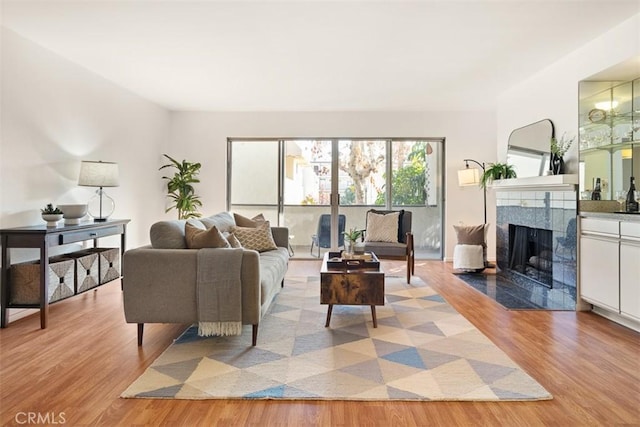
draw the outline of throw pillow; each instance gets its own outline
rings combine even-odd
[[[233,227],[232,232],[237,238],[243,248],[256,251],[261,252],[277,249],[277,247],[273,238],[270,226],[268,221],[266,221],[254,228],[250,227],[238,227],[240,226]]]
[[[223,235],[229,243],[230,244],[232,248],[242,248],[242,246],[240,242],[234,234],[228,232],[224,232]]]
[[[234,213],[234,217],[236,226],[241,227],[245,227],[254,228],[266,221],[262,213],[259,214],[250,219],[241,215]]]
[[[380,214],[373,212],[367,212],[367,227],[365,237],[365,242],[383,242],[398,243],[398,238],[399,212]]]
[[[191,249],[214,248],[230,248],[231,246],[218,229],[214,226],[206,230],[203,230],[189,223],[186,223],[185,228],[185,237],[187,248]]]
[[[482,223],[481,225],[471,226],[461,226],[455,225],[453,226],[456,232],[458,244],[475,245],[481,245],[486,246],[485,231],[486,225]]]
[[[410,229],[404,231],[403,226],[405,210],[404,209],[397,211],[387,211],[371,209],[370,212],[385,215],[397,212],[399,213],[398,222],[398,242],[402,243],[406,243],[406,231],[410,231]]]

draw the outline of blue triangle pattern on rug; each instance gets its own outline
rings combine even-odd
[[[414,277],[410,286],[404,278],[386,276],[385,281],[386,305],[377,307],[378,327],[373,328],[370,306],[334,306],[330,327],[325,327],[327,307],[319,304],[319,278],[292,277],[286,279],[284,287],[260,322],[257,346],[251,347],[251,325],[244,326],[242,335],[226,337],[198,337],[196,324],[189,328],[120,396],[130,398],[219,399],[380,400],[453,400],[485,401],[550,399],[551,395],[519,367],[420,278]]]
[[[426,300],[438,302],[445,302],[444,298],[443,298],[439,295],[433,295],[429,296],[426,296],[421,299]]]
[[[246,398],[252,399],[275,398],[283,398],[284,394],[285,385],[278,385],[280,386],[273,387],[268,389],[262,390],[256,392],[250,393],[244,396]]]
[[[408,349],[382,356],[382,358],[388,360],[405,365],[410,366],[417,368],[423,369],[426,367],[422,359],[415,348],[410,348]]]

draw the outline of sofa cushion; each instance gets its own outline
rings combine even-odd
[[[160,221],[153,224],[150,229],[150,241],[153,248],[160,249],[183,249],[187,248],[185,237],[185,225],[187,222],[200,229],[204,230],[205,228],[204,224],[196,219],[191,219],[187,220],[176,220]]]
[[[220,232],[215,225],[210,228],[203,230],[187,222],[185,225],[185,237],[187,248],[191,249],[214,248],[231,248],[230,244]]]
[[[398,243],[399,212],[395,212],[384,214],[380,214],[373,212],[367,212],[367,227],[365,237],[365,242],[381,242]]]
[[[275,250],[260,253],[260,276],[261,298],[261,307],[268,303],[279,292],[281,279],[286,274],[289,256],[287,249],[283,248],[278,248]]]
[[[182,220],[174,220],[172,221],[160,221],[153,224],[150,229],[150,242],[154,249],[183,249],[187,248],[185,240],[184,231],[186,221]]]
[[[277,247],[273,239],[269,223],[270,222],[266,221],[254,228],[248,227],[241,227],[237,226],[232,228],[232,233],[236,236],[243,248],[256,251],[261,252],[277,249]]]
[[[266,221],[262,213],[259,214],[250,219],[234,212],[233,217],[234,215],[235,225],[241,227],[254,228]]]
[[[222,212],[208,217],[202,218],[200,220],[206,228],[210,228],[216,226],[219,231],[223,233],[225,232],[229,232],[233,226],[237,225],[236,224],[232,215],[228,212]]]

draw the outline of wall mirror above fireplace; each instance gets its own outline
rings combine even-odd
[[[550,140],[554,135],[554,126],[550,119],[545,119],[516,129],[511,132],[508,142],[507,163],[513,165],[516,171],[518,178],[523,178],[544,175],[545,171],[549,169],[550,161]]]

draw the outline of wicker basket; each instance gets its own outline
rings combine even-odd
[[[88,252],[97,253],[99,257],[99,281],[100,285],[110,282],[121,277],[120,270],[120,248],[91,248],[86,250]]]
[[[9,292],[9,300],[10,304],[40,304],[40,261],[33,261],[31,262],[22,263],[12,265],[10,269]],[[48,278],[49,282],[48,291],[48,302],[54,302],[74,295],[74,260],[63,256],[59,257],[52,257],[49,261]]]
[[[90,252],[90,250],[83,250],[67,254],[67,256],[73,258],[75,261],[75,282],[76,284],[75,293],[80,293],[96,287],[99,285],[99,271],[98,254]]]

